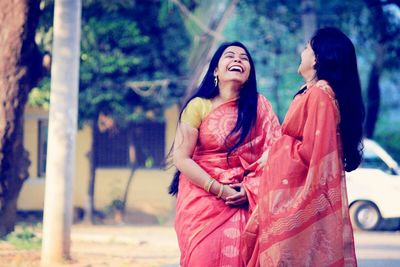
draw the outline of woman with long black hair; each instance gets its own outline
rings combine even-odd
[[[243,266],[240,254],[240,237],[249,215],[255,204],[261,170],[256,168],[263,153],[280,134],[280,125],[268,101],[257,93],[256,76],[253,61],[246,47],[239,42],[221,44],[212,58],[206,74],[198,90],[184,106],[180,115],[173,150],[173,161],[178,170],[170,187],[170,194],[177,194],[176,215],[175,227],[181,252],[181,266],[216,266]]]
[[[351,171],[357,168],[360,163],[362,155],[362,146],[364,110],[358,73],[355,49],[349,38],[336,28],[323,28],[316,32],[301,54],[301,61],[298,71],[303,77],[306,83],[305,87],[297,93],[287,113],[282,126],[282,135],[269,149],[263,177],[260,181],[259,200],[256,210],[252,215],[243,234],[244,247],[242,253],[247,266],[356,266],[352,228],[350,224],[345,178],[345,171]]]

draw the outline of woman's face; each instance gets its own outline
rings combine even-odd
[[[251,68],[248,56],[246,52],[243,48],[236,46],[228,46],[224,51],[218,63],[218,65],[214,72],[214,76],[218,76],[219,83],[235,81],[242,85],[248,80]]]
[[[314,77],[315,73],[314,64],[315,66],[316,61],[315,54],[309,42],[303,50],[301,54],[301,62],[298,68],[298,73],[308,80]]]

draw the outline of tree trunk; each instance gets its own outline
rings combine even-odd
[[[84,222],[86,223],[93,224],[95,220],[95,210],[94,197],[95,191],[96,169],[96,156],[95,158],[96,152],[96,138],[98,130],[97,120],[96,120],[91,123],[92,138],[91,151],[90,151],[88,156],[89,160],[89,177],[87,197],[87,205],[85,209],[85,215]]]
[[[51,71],[51,83],[47,157],[46,174],[45,201],[43,223],[42,266],[54,266],[62,263],[70,257],[70,227],[72,223],[72,210],[73,180],[75,173],[75,144],[77,129],[79,68],[80,40],[81,0],[55,0],[54,16],[53,61]]]
[[[366,113],[366,120],[364,129],[365,131],[365,136],[369,138],[373,138],[375,128],[379,113],[380,105],[380,88],[379,83],[381,74],[385,67],[385,57],[388,43],[392,40],[399,37],[390,33],[388,18],[385,14],[382,6],[383,2],[376,0],[365,0],[366,3],[372,15],[374,35],[376,39],[375,60],[370,71],[368,87],[367,88]]]
[[[23,118],[24,110],[31,88],[36,85],[41,75],[41,56],[34,40],[35,33],[40,12],[39,6],[40,0],[36,0],[14,1],[10,0],[8,1],[0,1],[0,89],[0,202],[0,237],[3,237],[14,229],[16,218],[17,201],[19,193],[24,181],[29,177],[28,168],[30,164],[27,151],[23,148]]]
[[[132,130],[130,130],[128,139],[129,145],[129,156],[130,174],[128,178],[124,193],[122,199],[122,211],[124,216],[126,211],[126,206],[129,194],[130,187],[133,181],[133,178],[135,173],[137,169],[137,163],[135,139],[135,135],[134,135]]]
[[[375,128],[379,113],[380,107],[380,87],[379,83],[381,74],[383,67],[383,59],[385,52],[385,48],[383,44],[378,44],[376,51],[376,58],[374,63],[371,68],[369,76],[369,80],[367,89],[366,112],[366,118],[364,130],[365,130],[365,136],[372,139],[374,134]]]

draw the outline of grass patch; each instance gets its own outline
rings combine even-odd
[[[37,237],[33,230],[29,230],[27,226],[22,226],[22,229],[11,233],[7,236],[5,240],[9,243],[13,245],[18,249],[36,250],[40,248],[41,246],[41,242],[42,242],[41,238]]]

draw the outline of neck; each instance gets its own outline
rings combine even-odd
[[[240,86],[236,83],[225,83],[219,85],[219,96],[222,100],[226,101],[234,99],[238,97],[239,96]]]
[[[303,76],[304,79],[307,87],[309,87],[313,85],[317,80],[317,78],[315,74],[315,72],[311,74],[306,76]]]

